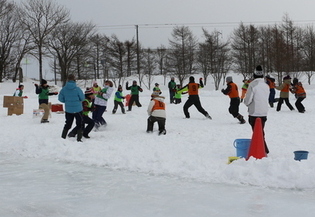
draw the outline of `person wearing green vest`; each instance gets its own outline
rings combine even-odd
[[[153,93],[157,94],[158,95],[162,94],[162,92],[160,88],[158,83],[155,83],[155,87],[153,89]]]
[[[142,107],[142,106],[139,101],[139,92],[143,92],[143,89],[139,86],[137,85],[137,81],[134,80],[132,86],[128,86],[128,82],[126,82],[126,88],[127,90],[131,90],[131,95],[128,106],[128,110],[126,111],[131,111],[133,103],[135,102],[138,107]]]
[[[181,85],[177,84],[179,85],[176,85],[176,91],[174,97],[174,104],[180,104],[181,102],[181,98],[182,94],[184,94],[187,92],[179,91],[181,89]],[[185,90],[186,91],[189,89]]]
[[[118,106],[118,104],[121,108],[121,112],[124,114],[125,114],[125,110],[124,108],[123,101],[125,98],[123,95],[122,91],[122,87],[123,86],[119,85],[117,90],[115,94],[114,103],[114,107],[112,111],[112,114],[115,114],[117,110]]]
[[[50,113],[50,109],[48,103],[48,99],[50,95],[56,95],[59,93],[57,92],[50,93],[49,91],[49,87],[46,80],[42,79],[41,81],[41,85],[35,84],[36,90],[35,88],[35,93],[38,94],[39,102],[39,109],[44,109],[44,114],[41,120],[41,123],[49,123],[48,118]]]
[[[95,122],[89,117],[89,113],[94,110],[93,101],[93,100],[95,97],[92,87],[91,89],[87,89],[85,92],[85,98],[83,102],[82,100],[83,111],[82,113],[84,125],[83,130],[83,137],[88,139],[90,138],[89,133],[91,132],[95,125]],[[75,137],[79,129],[77,128],[79,127],[75,127],[68,135],[70,137]]]
[[[168,85],[170,97],[170,102],[171,104],[174,103],[174,98],[176,90],[176,84],[174,80],[176,79],[173,77],[172,76],[171,81],[169,81]]]
[[[14,96],[22,97],[25,98],[29,98],[27,96],[23,96],[24,85],[22,84],[20,84],[13,95]]]

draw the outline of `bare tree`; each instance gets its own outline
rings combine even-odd
[[[151,89],[151,85],[153,81],[155,68],[156,68],[156,57],[154,52],[149,48],[147,49],[143,49],[141,53],[142,53],[143,58],[142,58],[143,60],[141,66],[142,64],[142,75],[143,73],[146,78],[147,82],[147,84],[144,83],[144,84],[149,90]]]
[[[162,75],[163,75],[164,79],[164,84],[165,86],[166,82],[167,71],[165,66],[167,65],[165,63],[167,58],[168,52],[165,46],[161,45],[161,46],[157,48],[157,52],[156,53],[157,57],[156,62],[157,60],[157,67],[159,71],[159,74]]]
[[[189,75],[194,73],[195,71],[194,65],[195,61],[194,53],[197,46],[197,40],[189,28],[184,26],[178,27],[174,27],[172,34],[172,40],[169,40],[170,46],[170,50],[168,58],[168,63],[172,73],[176,76],[179,81],[182,86],[183,82]]]
[[[67,78],[70,71],[71,65],[74,61],[77,55],[79,55],[84,48],[88,45],[90,36],[94,35],[94,31],[95,26],[90,23],[74,23],[70,22],[65,24],[57,26],[51,33],[48,38],[48,47],[52,55],[56,56],[59,64],[61,76],[61,79],[63,86],[66,82]]]
[[[309,26],[306,28],[305,35],[305,36],[302,43],[303,43],[302,47],[304,52],[305,59],[304,60],[305,63],[303,67],[303,70],[306,71],[306,75],[308,79],[308,84],[311,84],[311,78],[313,77],[315,69],[315,31],[313,26]]]
[[[43,66],[43,57],[45,53],[45,46],[46,40],[49,34],[59,25],[63,25],[69,21],[69,11],[65,7],[57,5],[53,0],[27,0],[27,2],[22,2],[21,18],[21,22],[24,26],[31,34],[32,40],[35,44],[37,48],[37,55],[33,55],[38,59],[39,63],[39,79],[43,79],[43,72],[42,74]]]

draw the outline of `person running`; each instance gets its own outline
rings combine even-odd
[[[66,119],[64,127],[62,133],[61,138],[65,139],[69,130],[71,129],[74,119],[76,120],[77,141],[82,142],[83,129],[84,127],[82,112],[83,111],[82,102],[84,99],[84,95],[82,90],[76,85],[75,77],[72,73],[68,76],[68,80],[64,87],[62,88],[58,97],[59,101],[65,104],[65,119]]]
[[[203,114],[206,118],[212,119],[210,115],[209,115],[207,111],[205,111],[201,104],[200,100],[199,95],[198,89],[204,87],[203,82],[201,77],[199,80],[199,84],[197,83],[195,83],[195,78],[192,76],[190,76],[189,81],[189,83],[179,90],[179,91],[188,89],[187,90],[189,96],[183,107],[183,110],[186,118],[189,119],[190,117],[190,115],[188,110],[192,105],[196,105],[195,106],[199,112]]]
[[[83,102],[82,101],[83,111],[82,113],[83,117],[83,137],[88,139],[90,138],[89,134],[92,130],[95,124],[95,122],[89,117],[89,113],[92,111],[94,111],[93,100],[95,97],[92,89],[87,89],[85,92],[85,98]],[[70,137],[74,137],[76,136],[79,129],[77,128],[79,127],[75,127],[68,135]],[[86,127],[85,125],[86,123]]]
[[[230,101],[229,112],[233,117],[238,119],[240,124],[242,124],[246,123],[246,122],[243,117],[239,112],[240,99],[239,96],[238,87],[233,81],[232,77],[231,76],[227,76],[229,77],[226,77],[226,81],[227,85],[226,89],[222,89],[221,91],[224,95],[228,95],[230,97]]]
[[[44,111],[43,118],[42,116],[41,123],[49,123],[48,118],[50,113],[50,109],[48,104],[50,95],[56,95],[59,93],[57,92],[49,92],[49,87],[46,80],[44,79],[42,79],[40,85],[36,84],[35,85],[35,93],[38,94],[39,109],[43,109]]]
[[[123,103],[124,98],[125,100],[125,95],[124,97],[122,91],[122,87],[123,86],[119,85],[117,90],[115,94],[114,103],[114,107],[112,111],[112,114],[115,114],[119,105],[121,107],[121,111],[124,115],[125,113],[125,109]]]
[[[275,83],[275,79],[271,77],[268,75],[264,78],[266,78],[266,83],[268,84],[270,92],[269,95],[269,104],[272,109],[274,107],[275,97],[275,87],[276,87]]]

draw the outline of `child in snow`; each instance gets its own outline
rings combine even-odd
[[[25,98],[29,98],[26,96],[21,96],[23,95],[24,85],[20,84],[13,95],[14,96],[22,97]]]
[[[162,93],[159,87],[159,84],[157,83],[155,83],[155,87],[153,88],[153,92],[159,95]]]
[[[192,105],[196,105],[195,106],[199,112],[203,114],[206,118],[212,119],[208,112],[204,110],[204,109],[201,105],[198,89],[204,87],[202,80],[202,78],[199,79],[199,84],[195,82],[195,78],[192,76],[190,76],[189,81],[190,82],[178,91],[188,90],[187,91],[189,95],[188,99],[185,103],[183,109],[185,116],[188,120],[190,117],[190,115],[188,111],[189,107],[191,107]]]
[[[274,87],[278,90],[280,90],[280,97],[278,102],[276,111],[280,111],[283,103],[283,100],[291,111],[295,109],[293,107],[290,103],[289,100],[289,93],[291,82],[291,77],[288,75],[283,78],[283,83],[279,86]]]
[[[93,101],[93,100],[95,97],[92,89],[87,89],[85,92],[85,98],[83,102],[82,103],[83,109],[83,113],[82,111],[84,125],[83,128],[83,134],[82,134],[84,138],[90,138],[89,134],[93,128],[95,124],[95,122],[89,117],[89,113],[94,110]],[[79,129],[77,128],[79,127],[75,127],[68,135],[70,137],[75,137]]]
[[[93,112],[92,117],[95,123],[95,126],[97,130],[100,126],[104,126],[107,124],[104,118],[102,117],[104,112],[106,111],[107,103],[113,91],[113,84],[111,81],[107,80],[106,79],[104,88],[97,94],[94,100],[95,109]]]
[[[165,105],[164,101],[165,97],[161,96],[158,94],[154,92],[153,93],[151,96],[152,97],[147,110],[149,117],[147,120],[147,133],[152,133],[153,131],[153,127],[155,122],[158,122],[159,135],[165,135],[166,133],[165,126],[166,118]]]
[[[121,108],[121,112],[124,114],[125,114],[125,110],[123,102],[124,98],[125,100],[125,95],[124,97],[122,91],[122,87],[123,86],[119,85],[117,90],[115,94],[114,103],[114,107],[112,113],[113,114],[115,114],[117,110],[118,106],[118,104]]]
[[[137,85],[137,81],[134,80],[132,85],[130,86],[128,86],[128,82],[126,82],[126,90],[131,90],[131,95],[128,106],[128,111],[131,111],[134,101],[138,107],[142,107],[142,106],[139,101],[139,92],[143,92],[143,89],[139,86]]]
[[[180,104],[181,102],[181,98],[182,94],[188,93],[183,91],[178,91],[181,89],[181,85],[177,84],[179,85],[176,85],[176,91],[174,97],[174,104]]]
[[[268,75],[264,78],[266,78],[266,83],[268,84],[270,92],[269,95],[269,104],[272,109],[274,106],[274,102],[276,101],[275,98],[275,79],[271,77]]]
[[[237,118],[240,122],[240,124],[244,124],[246,122],[243,117],[239,112],[239,108],[240,102],[239,94],[237,85],[234,83],[231,76],[227,76],[229,77],[226,77],[227,88],[221,90],[223,94],[228,95],[230,99],[229,113],[235,118]]]
[[[44,114],[41,120],[41,123],[49,123],[48,118],[50,113],[50,109],[48,105],[48,99],[50,95],[57,95],[58,93],[59,92],[54,92],[50,93],[49,91],[49,87],[46,80],[42,79],[41,82],[40,86],[37,84],[35,84],[36,90],[35,88],[35,93],[38,94],[39,102],[39,109],[44,109]]]
[[[301,82],[296,78],[293,79],[292,88],[290,89],[291,93],[295,94],[296,100],[297,98],[295,105],[298,110],[300,113],[304,113],[305,112],[305,108],[302,102],[306,97],[306,93]]]
[[[243,82],[242,91],[241,98],[241,102],[243,102],[243,100],[245,97],[248,87],[248,86],[250,82],[250,80],[248,79],[244,79]]]

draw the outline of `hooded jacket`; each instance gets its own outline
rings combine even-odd
[[[263,78],[256,78],[249,84],[248,89],[246,95],[244,99],[244,103],[248,108],[248,112],[250,116],[259,117],[263,117],[267,116],[268,111],[269,107],[269,87],[265,82]]]
[[[85,98],[82,90],[78,87],[76,85],[75,81],[69,80],[66,84],[61,90],[59,94],[58,99],[60,102],[65,103],[65,111],[68,113],[75,113],[83,111],[82,102],[84,99]]]
[[[164,97],[162,96],[157,96],[153,97],[149,104],[147,111],[149,116],[159,117],[164,118],[166,118],[166,113],[165,108]]]
[[[289,88],[290,90],[291,79],[284,79],[282,84],[279,86],[274,87],[278,90],[280,90],[280,98],[289,98]]]

